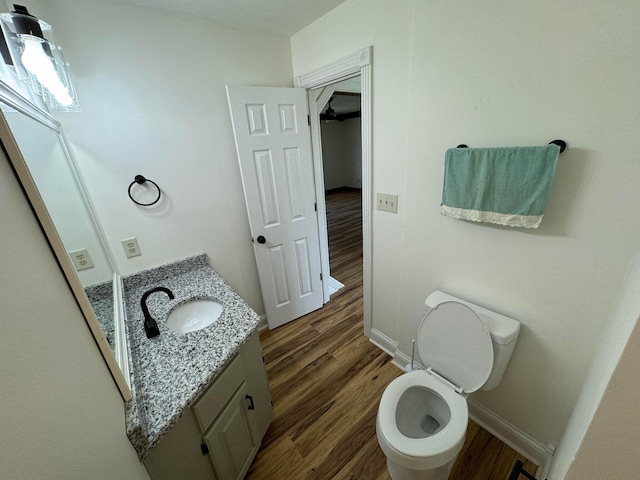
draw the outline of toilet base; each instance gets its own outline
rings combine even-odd
[[[392,480],[447,480],[455,461],[455,458],[448,463],[435,469],[423,470],[412,470],[401,466],[391,461],[387,457],[387,467]]]

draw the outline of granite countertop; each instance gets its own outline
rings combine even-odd
[[[107,281],[85,287],[85,292],[92,306],[97,319],[102,329],[103,333],[109,344],[111,350],[115,352],[114,308],[113,297],[113,280]]]
[[[123,278],[125,311],[125,326],[129,343],[132,399],[125,404],[125,415],[127,435],[138,453],[139,457],[143,459],[232,359],[260,323],[259,317],[208,264],[207,256],[203,254],[156,268],[140,272]],[[222,315],[213,324],[199,331],[182,334],[174,332],[166,327],[166,317],[175,306],[187,300],[197,298],[212,298],[223,305]],[[150,339],[146,337],[140,301],[144,293],[150,289],[159,286],[168,287],[176,297],[172,301],[164,292],[155,292],[146,299],[149,312],[158,323],[160,335]]]

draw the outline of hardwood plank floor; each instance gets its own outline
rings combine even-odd
[[[391,358],[368,341],[363,334],[362,301],[362,252],[359,192],[338,192],[327,196],[330,259],[332,276],[345,284],[323,308],[274,330],[260,333],[274,406],[274,420],[246,477],[250,480],[295,480],[302,479],[389,480],[385,457],[376,440],[375,422],[379,400],[386,386],[402,372],[391,364]],[[470,421],[464,446],[450,478],[457,480],[507,480],[516,460],[524,461],[526,471],[535,472],[535,466],[474,423]]]

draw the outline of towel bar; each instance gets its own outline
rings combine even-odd
[[[550,144],[554,144],[559,146],[560,148],[560,153],[564,152],[564,149],[565,151],[567,145],[565,141],[558,139],[550,142],[548,143]],[[461,144],[456,147],[457,148],[469,148],[467,144]]]

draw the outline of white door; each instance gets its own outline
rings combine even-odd
[[[307,99],[305,89],[262,87],[228,86],[227,90],[237,150],[261,287],[269,328],[275,328],[321,307],[323,303],[318,231]]]

